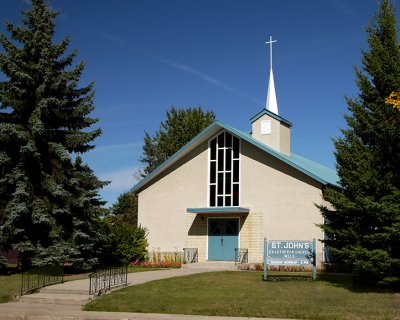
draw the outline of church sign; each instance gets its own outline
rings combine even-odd
[[[267,281],[267,273],[268,265],[289,266],[305,266],[312,265],[313,280],[316,280],[316,242],[315,238],[311,241],[307,240],[272,240],[268,241],[264,237],[264,271],[263,280]]]
[[[268,264],[273,265],[309,265],[313,262],[311,261],[312,247],[312,241],[283,240],[279,240],[277,241],[267,241],[267,254]]]

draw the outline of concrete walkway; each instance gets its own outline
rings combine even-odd
[[[222,319],[239,320],[251,318],[221,317],[215,317],[184,315],[152,314],[134,313],[102,312],[82,311],[82,306],[95,297],[89,295],[89,279],[82,279],[49,286],[41,289],[39,293],[19,297],[19,300],[8,303],[0,304],[0,320],[11,319],[42,320],[92,320],[97,319],[101,320],[132,319],[157,320],[166,319],[179,319],[183,320],[192,319],[211,319],[215,320]],[[128,273],[128,286],[136,285],[156,280],[184,276],[206,272],[232,270],[236,270],[235,266],[230,263],[202,263],[185,266],[180,269],[172,269],[156,271]]]

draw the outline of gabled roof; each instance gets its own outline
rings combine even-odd
[[[222,130],[226,130],[232,134],[237,136],[258,148],[307,175],[319,182],[325,185],[339,186],[338,182],[339,180],[335,170],[332,169],[300,156],[293,153],[289,156],[287,156],[278,152],[255,139],[249,134],[236,129],[219,121],[215,121],[163,163],[156,169],[142,180],[137,183],[130,191],[135,193],[139,191],[152,181],[160,174],[166,170],[184,156],[193,150],[202,143],[206,141]]]
[[[251,123],[255,122],[257,120],[264,115],[267,115],[279,121],[284,123],[290,127],[292,126],[292,123],[288,120],[266,109],[263,109],[250,119]]]

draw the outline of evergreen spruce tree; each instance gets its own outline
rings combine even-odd
[[[72,64],[77,52],[67,54],[69,39],[65,38],[59,43],[53,43],[56,13],[52,11],[45,0],[32,0],[32,8],[23,12],[22,26],[15,26],[10,23],[5,24],[11,36],[9,40],[5,34],[0,34],[0,43],[3,49],[0,53],[0,69],[7,79],[0,83],[0,246],[19,250],[24,267],[54,263],[71,262],[77,267],[89,267],[97,263],[97,258],[101,249],[100,241],[105,237],[99,231],[97,215],[103,202],[99,199],[98,190],[106,184],[98,180],[90,168],[83,164],[79,155],[92,149],[91,142],[102,133],[100,129],[88,130],[98,120],[88,116],[94,108],[93,101],[93,84],[80,88],[78,84],[84,68],[84,63]]]
[[[328,238],[325,242],[338,261],[348,266],[352,271],[356,280],[371,283],[400,283],[400,110],[385,102],[392,93],[400,91],[400,54],[394,5],[388,0],[382,0],[379,4],[379,8],[367,28],[369,50],[362,52],[362,70],[356,69],[357,84],[360,91],[357,97],[347,99],[349,114],[345,116],[348,127],[342,131],[343,137],[335,139],[337,167],[342,190],[328,188],[323,191],[323,197],[332,205],[319,207],[325,219],[325,224],[321,226]]]
[[[202,107],[192,108],[175,108],[173,105],[172,108],[166,112],[167,119],[160,124],[160,129],[152,136],[145,132],[143,151],[143,154],[139,161],[147,165],[146,166],[141,174],[143,177],[149,174],[203,130],[215,120],[215,113],[208,111],[203,111]]]

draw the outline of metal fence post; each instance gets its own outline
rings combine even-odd
[[[112,270],[110,267],[109,272],[109,286],[108,288],[110,291],[111,287],[111,270]]]
[[[24,281],[24,274],[22,274],[22,278],[21,291],[21,297],[23,295]]]
[[[235,265],[237,265],[238,255],[238,248],[235,248]]]

